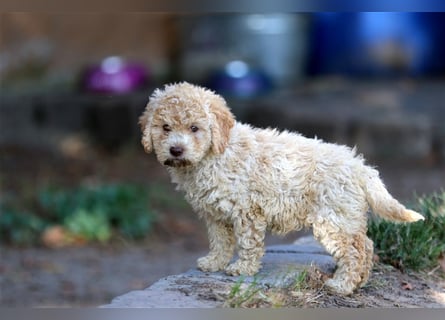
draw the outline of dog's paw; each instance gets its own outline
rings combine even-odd
[[[214,272],[225,269],[226,264],[222,263],[217,257],[208,255],[210,256],[208,256],[202,257],[197,260],[197,265],[198,269],[199,269],[206,272]]]
[[[330,291],[337,294],[345,295],[349,295],[353,293],[354,287],[352,284],[348,285],[343,281],[342,281],[335,279],[327,279],[324,284],[327,288]]]
[[[260,267],[260,263],[242,260],[238,260],[228,266],[225,270],[226,274],[233,276],[245,275],[250,276],[255,275],[258,271]]]

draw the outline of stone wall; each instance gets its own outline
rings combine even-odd
[[[228,100],[238,120],[262,127],[274,127],[298,131],[309,137],[316,136],[324,140],[354,146],[369,159],[411,162],[445,163],[445,111],[443,103],[445,99],[445,82],[431,82],[414,85],[410,90],[401,89],[397,83],[376,85],[362,84],[345,84],[341,90],[332,85],[319,91],[303,86],[296,91],[279,93],[253,100],[240,101]],[[49,145],[62,135],[84,133],[103,145],[113,147],[131,141],[139,141],[140,132],[137,124],[138,118],[145,106],[152,88],[146,91],[128,95],[108,97],[75,93],[54,93],[23,95],[2,95],[0,110],[0,144],[17,144],[37,146]],[[314,82],[306,86],[315,86]]]
[[[445,93],[445,82],[441,81],[431,82],[402,82],[398,81],[383,83],[362,82],[355,83],[338,81],[324,80],[304,83],[294,91],[260,99],[236,108],[240,119],[260,127],[275,127],[297,131],[308,137],[317,137],[327,141],[354,146],[369,159],[436,164],[445,162]]]
[[[81,134],[91,138],[91,140],[108,147],[117,147],[132,140],[137,140],[139,132],[138,118],[144,109],[148,99],[148,93],[137,93],[129,95],[110,97],[70,93],[72,94],[48,94],[17,96],[18,95],[1,96],[0,117],[0,145],[20,145],[26,147],[47,148],[51,149],[65,136]]]

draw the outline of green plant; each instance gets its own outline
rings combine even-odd
[[[308,270],[306,269],[304,269],[300,272],[299,272],[292,287],[293,287],[293,290],[301,290],[306,287],[307,283],[308,274]]]
[[[294,306],[302,307],[307,305],[313,297],[317,295],[318,290],[316,288],[321,288],[321,273],[312,265],[310,269],[301,269],[291,284],[285,286],[279,285],[264,286],[259,283],[256,275],[251,283],[247,283],[243,277],[240,277],[238,281],[233,285],[225,301],[224,306],[237,308],[240,307],[250,308],[255,307],[271,307],[276,308]],[[287,272],[283,278],[288,278]]]
[[[388,263],[400,269],[423,270],[437,266],[440,254],[445,251],[445,191],[418,198],[414,208],[424,216],[425,220],[414,223],[404,224],[397,224],[378,219],[372,219],[369,224],[368,235],[373,239],[377,254],[382,262]]]
[[[142,239],[149,234],[157,219],[157,210],[180,210],[186,208],[187,204],[180,195],[171,194],[163,185],[156,184],[142,185],[118,183],[108,185],[86,186],[80,186],[73,188],[48,187],[38,190],[22,188],[21,192],[16,195],[2,198],[0,204],[0,241],[20,245],[31,245],[39,242],[43,231],[48,227],[59,227],[67,232],[67,236],[80,240],[106,242],[114,235],[118,235],[135,240]]]
[[[111,235],[111,228],[110,224],[105,215],[99,212],[95,211],[86,211],[85,209],[79,208],[71,215],[67,217],[64,224],[69,231],[73,234],[80,236],[85,239],[89,241],[96,241],[105,242],[110,239]]]
[[[47,222],[37,216],[24,211],[20,211],[1,205],[0,220],[0,240],[3,242],[19,245],[29,245],[34,243],[38,240],[41,233],[47,225]]]
[[[253,303],[258,293],[261,293],[261,288],[258,282],[258,280],[255,276],[251,283],[245,283],[245,278],[241,276],[235,284],[231,288],[230,292],[226,301],[225,302],[225,306],[237,308],[246,306]]]
[[[92,187],[81,187],[71,190],[61,190],[47,189],[42,191],[39,196],[39,202],[48,219],[56,222],[60,222],[71,231],[91,240],[107,241],[111,235],[111,228],[115,229],[124,236],[134,239],[139,239],[147,235],[156,219],[156,215],[150,205],[148,195],[146,188],[140,186],[120,184]]]

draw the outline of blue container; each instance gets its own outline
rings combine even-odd
[[[325,74],[374,75],[430,75],[445,74],[445,13],[370,12],[361,12],[357,13],[318,13],[314,15],[311,34],[309,74]]]
[[[209,88],[224,96],[238,98],[253,98],[268,93],[273,87],[271,78],[258,68],[253,68],[246,63],[240,60],[235,60],[227,63],[223,69],[218,70],[211,74],[205,84]]]

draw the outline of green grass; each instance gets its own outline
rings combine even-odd
[[[308,271],[309,270],[305,269],[301,271],[296,278],[294,283],[292,287],[293,287],[293,290],[300,291],[306,286],[308,277]]]
[[[265,307],[270,308],[293,307],[305,307],[309,303],[313,296],[316,296],[318,291],[322,285],[321,278],[321,274],[315,267],[311,266],[310,268],[301,270],[292,283],[285,287],[277,286],[261,285],[256,276],[254,277],[252,282],[248,282],[242,277],[231,287],[229,292],[224,301],[223,307],[238,308],[254,308]]]
[[[424,216],[426,220],[413,223],[402,223],[398,224],[378,219],[372,219],[369,224],[368,229],[368,234],[374,242],[376,253],[382,262],[390,264],[402,270],[409,269],[414,271],[431,269],[438,265],[438,260],[441,253],[445,252],[445,190],[431,195],[420,197],[412,207]]]
[[[269,288],[260,284],[257,277],[254,277],[252,282],[246,282],[244,277],[240,277],[238,281],[232,286],[224,302],[223,307],[236,308],[249,308],[266,307],[278,308],[283,306],[286,302],[286,298],[283,294],[283,290],[274,288]]]
[[[268,307],[277,308],[285,306],[288,303],[289,291],[304,291],[307,287],[309,276],[309,270],[305,269],[300,271],[292,283],[287,287],[263,285],[260,282],[258,276],[254,276],[252,282],[247,282],[242,275],[235,284],[231,288],[224,302],[224,307],[239,308],[247,308]]]
[[[260,292],[262,288],[258,283],[258,280],[255,276],[251,283],[245,283],[245,279],[241,276],[237,282],[232,286],[230,292],[226,301],[225,302],[225,306],[234,308],[238,308],[253,303],[254,300],[256,300],[256,295]]]

